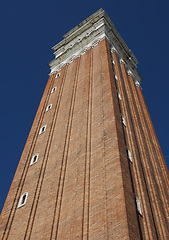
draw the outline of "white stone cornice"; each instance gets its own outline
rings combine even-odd
[[[124,42],[120,35],[118,33],[113,24],[103,9],[100,9],[95,13],[81,23],[66,34],[64,35],[64,39],[59,43],[52,48],[54,52],[55,58],[48,64],[51,70],[50,75],[60,70],[64,66],[83,54],[91,48],[97,45],[101,41],[106,38],[110,45],[111,51],[116,51],[118,57],[124,59],[124,61],[128,67],[128,68],[132,70],[140,81],[142,80],[139,74],[136,69],[137,60],[131,51]]]
[[[58,61],[58,64],[52,66],[54,67],[51,67],[51,73],[48,75],[52,75],[52,74],[57,72],[61,70],[62,67],[72,62],[73,62],[73,60],[77,58],[78,57],[79,57],[89,50],[91,48],[92,48],[102,41],[105,37],[105,35],[100,36],[97,40],[96,40],[92,42],[86,46],[84,47],[86,48],[82,48],[81,51],[78,51],[71,57],[66,58],[63,62],[60,63],[60,61]],[[55,60],[54,58],[53,62]]]

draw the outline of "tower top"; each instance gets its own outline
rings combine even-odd
[[[55,59],[48,64],[51,70],[50,76],[55,72],[59,71],[62,67],[71,62],[76,58],[85,53],[87,50],[96,45],[103,39],[106,38],[110,45],[111,51],[116,51],[120,58],[126,65],[128,69],[133,75],[137,79],[138,83],[142,81],[142,78],[136,68],[137,68],[138,61],[132,52],[128,47],[116,29],[114,25],[104,10],[101,8],[63,36],[64,39],[53,47],[52,50],[54,51]]]

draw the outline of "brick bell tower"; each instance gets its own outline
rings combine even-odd
[[[142,79],[136,68],[138,61],[128,48],[103,9],[100,9],[65,35],[63,40],[52,48],[56,57],[48,64],[51,70],[49,79],[22,155],[2,212],[0,222],[0,240],[36,240],[45,239],[70,240],[81,239],[85,240],[128,239],[163,239],[169,239],[168,213],[169,213],[168,198],[168,171],[161,150],[142,92],[140,84]]]

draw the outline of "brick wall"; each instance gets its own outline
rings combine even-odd
[[[160,147],[140,89],[135,86],[132,76],[128,76],[125,66],[120,62],[116,53],[111,53],[107,41],[103,41],[61,69],[58,79],[54,73],[49,79],[38,110],[26,144],[7,198],[0,218],[0,235],[2,239],[34,239],[73,239],[156,239],[167,239],[167,171]],[[20,197],[24,192],[28,192],[28,198],[26,203],[22,208],[17,208]],[[142,216],[138,214],[134,196],[134,192],[141,202]],[[38,162],[30,166],[30,160],[35,153],[39,153]],[[130,149],[133,163],[128,160],[125,145]],[[39,135],[39,130],[43,125],[47,126],[45,132]],[[121,112],[126,122],[126,128],[122,123],[120,114]],[[46,107],[52,103],[52,108],[46,112]],[[122,100],[118,98],[116,90],[120,93]],[[51,93],[52,87],[57,87],[55,92]],[[114,77],[115,72],[118,82]],[[113,66],[111,59],[115,62]]]

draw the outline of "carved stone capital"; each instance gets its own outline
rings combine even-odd
[[[139,81],[137,80],[135,80],[135,85],[141,89],[142,90],[143,90],[141,86]]]
[[[111,52],[116,52],[117,53],[118,52],[116,48],[114,46],[111,48]]]
[[[135,82],[135,85],[138,87],[140,87],[140,83],[137,79]]]
[[[131,70],[129,70],[128,69],[127,74],[133,76],[133,74]]]
[[[118,61],[121,61],[119,62],[125,65],[125,63],[123,59],[122,58]]]

